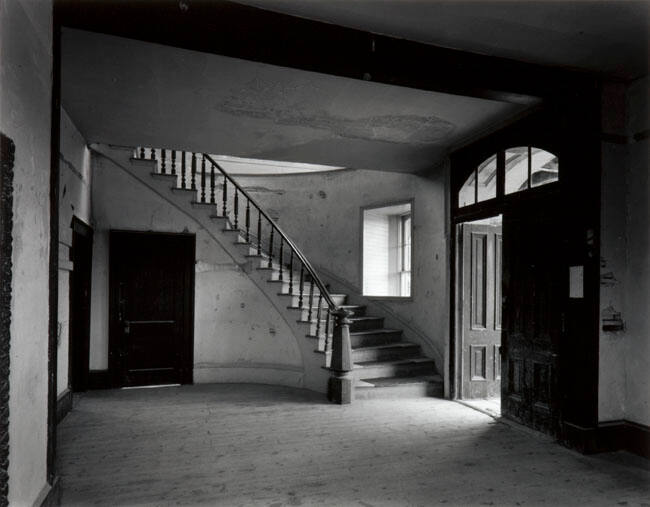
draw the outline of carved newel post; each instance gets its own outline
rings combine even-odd
[[[333,331],[332,346],[332,353],[330,366],[331,376],[329,382],[329,389],[328,396],[331,401],[340,404],[349,404],[352,400],[353,387],[352,368],[352,353],[349,327],[351,323],[349,319],[353,312],[340,308],[333,312],[335,320],[335,326]]]

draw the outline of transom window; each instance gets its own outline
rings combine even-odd
[[[558,181],[559,177],[558,160],[557,156],[543,149],[529,146],[519,146],[506,149],[489,157],[480,164],[471,172],[458,193],[458,207],[464,207],[492,199],[497,197],[498,168],[501,154],[503,162],[504,186],[503,193],[507,195],[534,188]]]

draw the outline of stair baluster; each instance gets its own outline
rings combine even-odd
[[[299,308],[301,309],[303,308],[303,304],[304,282],[304,266],[301,262],[300,278],[299,289]]]
[[[268,255],[269,255],[268,262],[268,268],[272,268],[273,252],[273,250],[274,228],[272,224],[270,224],[271,226]]]
[[[292,294],[293,292],[293,249],[290,249],[289,273],[289,293]]]
[[[196,190],[196,153],[192,152],[191,167],[191,190]]]
[[[250,241],[250,200],[247,198],[246,210],[245,215],[245,223],[246,229],[245,240],[248,244]]]
[[[177,176],[176,167],[176,150],[171,150],[171,174],[175,176],[176,174]]]
[[[145,157],[145,149],[144,147],[140,147],[140,153],[139,158],[144,159]]]
[[[180,188],[185,189],[186,187],[186,152],[181,152],[181,184]]]
[[[162,174],[166,174],[166,151],[167,150],[163,149],[161,151],[161,172]]]
[[[214,164],[211,164],[210,179],[210,204],[216,204],[215,195],[215,169]]]
[[[279,280],[283,282],[283,250],[284,246],[283,243],[283,239],[284,238],[280,237],[279,256]]]
[[[206,177],[205,158],[206,157],[202,156],[201,161],[201,197],[200,202],[205,204],[206,200]]]
[[[313,296],[314,298],[314,283],[313,278],[310,277],[310,288],[309,292],[308,309],[308,316],[307,320],[311,322],[312,318]]]
[[[317,318],[316,327],[316,331],[315,335],[320,338],[321,318],[322,297],[322,294],[319,293],[318,301]]]
[[[235,186],[234,205],[234,228],[237,229],[239,228],[238,219],[238,211],[239,207],[238,198],[238,190]]]
[[[326,309],[325,332],[325,338],[324,349],[326,353],[331,352],[331,343],[329,334],[330,322],[331,315],[330,314],[330,309],[328,306]]]
[[[222,195],[222,215],[223,217],[227,217],[227,179],[225,175],[224,176],[223,188]]]
[[[258,212],[257,233],[257,256],[261,256],[262,252],[261,245],[261,236],[262,238],[261,231],[261,212],[258,208]]]
[[[150,158],[151,160],[155,160],[156,156],[155,158],[155,149],[153,148],[151,148]]]

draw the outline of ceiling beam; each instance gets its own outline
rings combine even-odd
[[[522,104],[527,104],[575,90],[594,80],[588,74],[444,48],[371,33],[269,11],[228,1],[160,0],[154,2],[143,0],[55,0],[55,8],[62,25],[70,27],[291,68],[426,90]]]

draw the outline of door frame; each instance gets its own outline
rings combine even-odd
[[[3,438],[0,442],[0,505],[7,505],[8,462],[10,445],[8,435],[9,415],[9,392],[11,329],[12,267],[13,189],[13,172],[15,157],[15,146],[13,141],[0,132],[0,355],[0,405],[3,409],[0,413],[0,426],[7,431],[7,438]]]
[[[457,224],[508,212],[517,213],[533,201],[539,202],[540,206],[551,206],[564,210],[566,217],[567,262],[571,265],[584,265],[584,299],[569,306],[566,317],[566,325],[572,332],[570,343],[563,345],[560,360],[560,373],[563,386],[571,386],[562,395],[559,439],[568,445],[580,448],[598,422],[599,304],[600,163],[598,88],[583,91],[582,95],[546,103],[545,107],[508,127],[455,151],[450,155],[449,200],[449,269],[450,287],[449,352],[449,397],[456,400],[459,394],[458,375],[459,364],[458,293]],[[551,152],[559,157],[560,165],[559,181],[504,196],[503,187],[505,175],[502,156],[497,165],[497,198],[464,207],[458,207],[458,192],[471,172],[488,157],[512,146],[535,146]]]
[[[70,274],[69,295],[69,302],[70,340],[68,354],[68,387],[71,391],[74,386],[76,391],[85,391],[88,387],[90,340],[90,305],[91,293],[89,289],[88,298],[88,315],[82,315],[75,303],[74,294],[77,288],[78,277],[87,275],[78,272],[76,262],[78,253],[76,249],[77,236],[81,236],[89,242],[90,252],[88,262],[91,267],[88,277],[88,285],[90,290],[92,286],[92,253],[94,232],[93,228],[74,215],[71,222],[72,236],[72,247],[70,251],[70,259],[73,263],[73,269]],[[74,343],[77,336],[75,330],[80,326],[86,329],[81,343]],[[77,386],[72,385],[72,378],[81,379]],[[78,347],[80,347],[83,353],[77,354]]]
[[[171,237],[186,237],[188,245],[187,257],[185,267],[188,271],[189,276],[185,279],[184,324],[184,342],[182,346],[181,375],[181,384],[193,384],[194,348],[195,279],[196,235],[192,233],[187,233],[110,229],[109,234],[109,352],[108,363],[111,386],[116,388],[122,387],[119,354],[120,341],[118,337],[120,325],[116,318],[118,305],[117,294],[118,295],[115,264],[117,261],[113,253],[113,247],[116,236],[125,235],[141,235]]]

